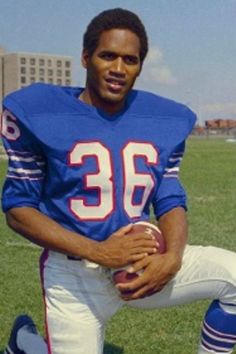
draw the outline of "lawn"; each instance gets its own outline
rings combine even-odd
[[[188,193],[189,205],[188,215],[190,232],[189,243],[206,245],[212,244],[236,251],[236,219],[235,215],[236,205],[236,144],[226,142],[222,139],[203,139],[191,138],[188,143],[186,156],[183,162],[181,179]],[[150,311],[140,311],[124,308],[112,318],[108,326],[104,354],[195,354],[197,346],[202,317],[210,301],[202,301],[197,303],[169,309]],[[43,333],[43,310],[38,271],[38,257],[41,250],[16,235],[6,227],[3,215],[0,215],[1,234],[0,243],[0,257],[1,261],[0,274],[1,283],[0,302],[0,354],[7,340],[12,321],[18,313],[28,313],[33,317],[37,324],[41,333]],[[6,167],[6,162],[0,162],[0,184]]]

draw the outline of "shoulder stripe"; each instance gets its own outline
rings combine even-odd
[[[17,168],[9,167],[8,170],[9,172],[13,172],[17,174],[24,174],[29,175],[38,174],[42,174],[42,171],[39,169],[34,169],[30,170],[32,169]]]
[[[43,177],[36,177],[22,176],[18,176],[12,175],[8,173],[6,176],[6,177],[10,179],[23,180],[37,181],[42,180],[45,178]]]
[[[171,157],[171,159],[170,157],[168,161],[173,163],[176,162],[181,162],[183,158],[184,157]]]
[[[29,152],[12,150],[8,149],[7,152],[9,159],[9,165],[7,174],[7,178],[15,179],[19,179],[24,180],[22,179],[35,180],[42,180],[45,175],[45,170],[46,164],[42,157],[42,156]]]

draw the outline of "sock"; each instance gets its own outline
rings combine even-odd
[[[236,344],[236,306],[232,304],[221,304],[218,300],[214,300],[210,306],[205,316],[202,328],[201,342],[199,348],[198,354],[212,353],[223,354],[228,354],[233,352],[234,345]]]
[[[47,346],[44,340],[39,334],[31,333],[27,328],[27,326],[24,326],[18,331],[17,336],[17,345],[19,349],[25,352],[25,354],[48,354],[48,351]]]
[[[227,354],[225,353],[229,354],[233,352],[232,351],[228,352],[216,352],[211,350],[209,351],[202,348],[201,345],[199,347],[198,354],[216,354],[214,353],[221,354]]]

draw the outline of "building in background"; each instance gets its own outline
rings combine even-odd
[[[31,53],[18,52],[16,53],[7,53],[4,49],[0,47],[0,104],[1,104],[3,97],[9,93],[16,90],[29,85],[35,82],[42,82],[68,86],[72,84],[72,57],[47,54]]]

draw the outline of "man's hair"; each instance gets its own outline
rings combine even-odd
[[[90,57],[94,52],[98,45],[101,34],[105,31],[113,29],[127,29],[136,34],[140,41],[140,59],[142,64],[148,52],[148,39],[145,28],[138,16],[131,11],[119,8],[114,9],[106,10],[102,12],[92,19],[88,25],[85,33],[83,39],[83,48],[87,50]]]

